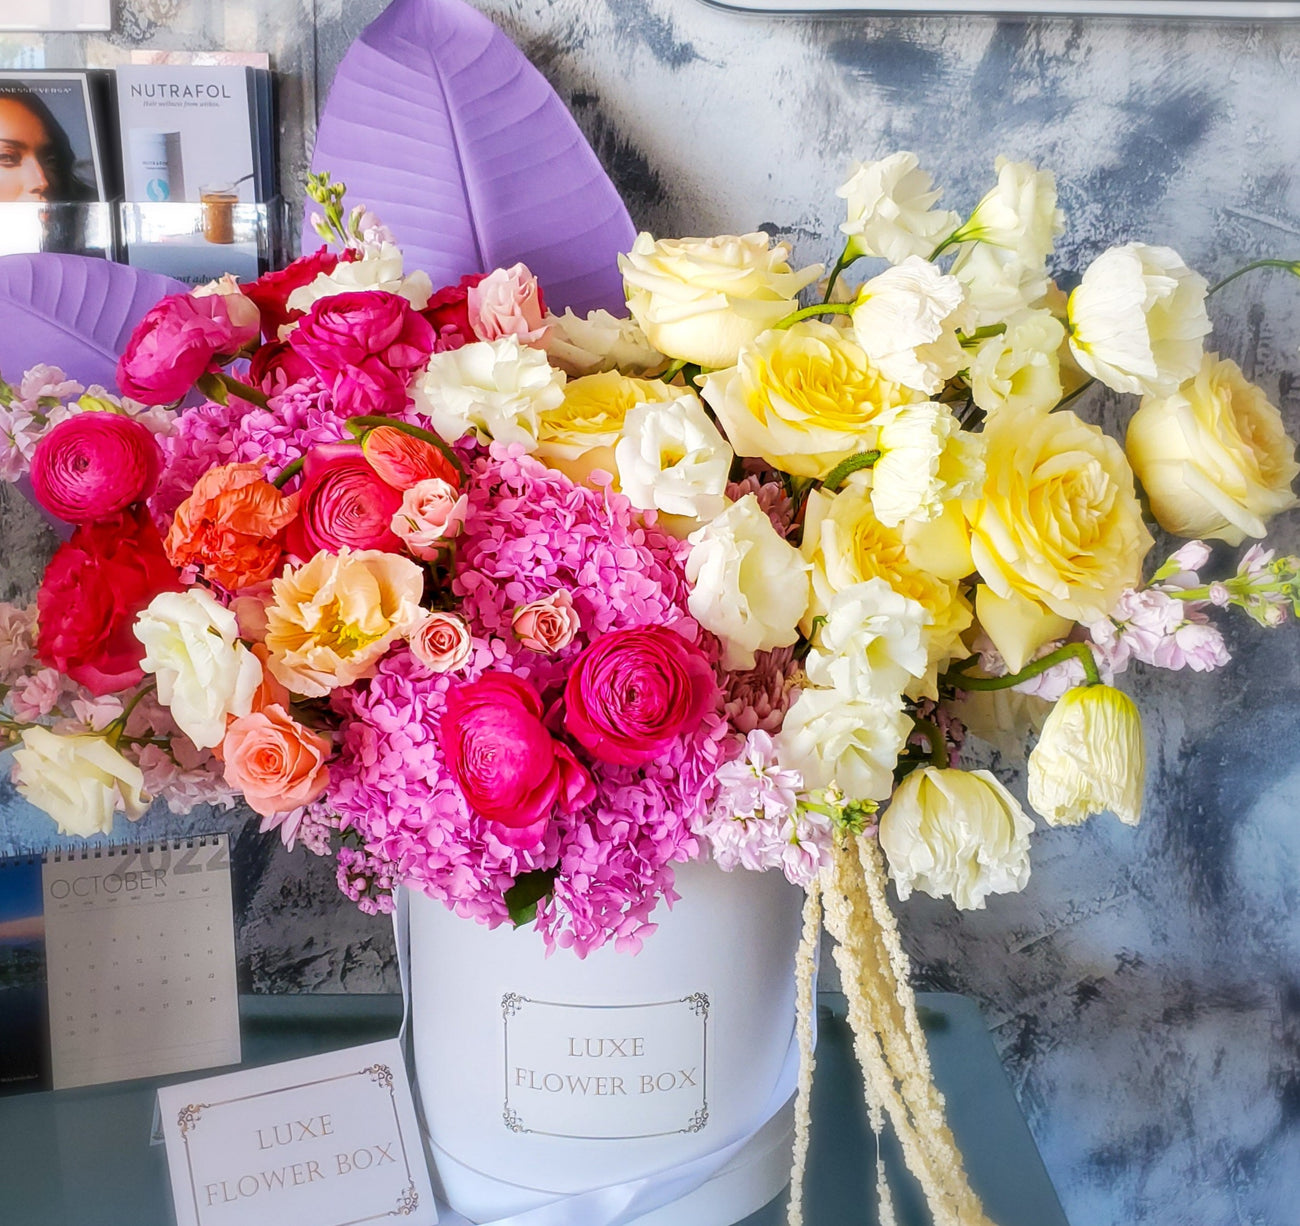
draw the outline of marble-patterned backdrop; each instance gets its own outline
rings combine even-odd
[[[1078,269],[1108,244],[1133,238],[1168,243],[1212,279],[1259,255],[1299,255],[1300,24],[1239,25],[1109,20],[745,16],[690,0],[476,0],[513,36],[566,99],[641,225],[663,234],[769,229],[796,239],[807,258],[833,258],[839,202],[832,195],[849,159],[914,148],[945,186],[947,206],[968,208],[989,184],[995,155],[1035,160],[1056,170],[1069,223],[1058,264]],[[920,985],[962,991],[979,999],[1070,1218],[1078,1226],[1278,1226],[1295,1221],[1300,1184],[1300,853],[1300,631],[1294,624],[1266,636],[1238,620],[1230,635],[1234,663],[1211,678],[1129,673],[1124,682],[1144,710],[1150,753],[1146,817],[1136,830],[1101,817],[1079,831],[1039,830],[1029,888],[973,914],[919,897],[900,907]],[[333,69],[356,32],[384,6],[375,0],[120,0],[118,30],[105,38],[0,39],[0,61],[64,66],[115,63],[132,47],[269,49],[280,72],[285,183],[298,180]],[[387,928],[338,903],[326,865],[284,852],[238,815],[204,814],[193,827],[235,829],[241,972],[255,990],[379,990],[395,983]],[[1276,397],[1294,434],[1300,427],[1300,285],[1280,274],[1240,281],[1214,301],[1215,343]],[[0,493],[0,599],[30,596],[53,540],[35,515],[5,487]],[[0,851],[44,840],[47,827],[6,788],[0,796]],[[1023,790],[1017,746],[980,744],[973,755]],[[1095,393],[1082,410],[1119,427],[1132,405]],[[1300,516],[1277,521],[1278,540],[1296,549]],[[145,819],[151,831],[175,828],[166,815]]]

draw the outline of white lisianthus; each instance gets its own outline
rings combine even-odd
[[[432,355],[424,372],[417,379],[412,390],[415,406],[427,415],[435,432],[451,442],[474,430],[481,441],[522,442],[530,452],[536,450],[540,416],[558,409],[564,398],[565,373],[550,366],[545,353],[510,336],[495,341],[470,343],[460,348]]]
[[[669,402],[648,402],[639,405],[626,414],[622,435],[614,449],[621,490],[638,509],[652,509],[706,524],[723,510],[726,502],[724,494],[733,457],[731,448],[706,413],[697,396],[689,392]]]
[[[803,690],[787,712],[776,741],[778,757],[782,764],[801,772],[806,787],[813,790],[835,785],[851,800],[880,800],[888,797],[893,787],[893,768],[913,726],[897,698],[892,701],[853,699],[831,689],[810,688]]]
[[[42,726],[35,726],[21,732],[22,746],[13,753],[12,779],[20,793],[54,820],[60,834],[87,837],[111,832],[115,812],[122,809],[130,821],[139,820],[150,802],[143,792],[144,780],[141,768],[126,760],[104,737],[90,734],[59,735]]]
[[[923,630],[930,618],[920,604],[897,593],[883,578],[873,578],[835,592],[804,663],[809,683],[855,699],[895,701],[913,679],[924,677],[928,665]]]
[[[1054,240],[1064,229],[1064,214],[1057,206],[1055,175],[1026,162],[1013,162],[1005,157],[997,157],[995,167],[998,178],[996,186],[984,196],[954,236],[957,241],[974,242],[996,247],[1012,254],[1024,265],[1031,268],[1043,268],[1053,248]]]
[[[552,363],[574,377],[615,370],[634,375],[657,369],[667,364],[663,355],[650,344],[640,326],[633,319],[617,317],[604,310],[596,310],[583,317],[567,308],[561,317],[549,313],[543,318],[547,329],[541,343]]]
[[[794,271],[787,262],[792,248],[785,242],[772,244],[769,236],[761,231],[742,236],[656,240],[644,231],[637,237],[629,254],[618,256],[630,311],[652,345],[671,358],[696,363],[709,369],[733,366],[741,348],[797,308],[797,294],[821,275],[821,264]]]
[[[249,714],[254,693],[263,679],[261,663],[240,641],[237,617],[201,588],[191,587],[183,592],[161,592],[138,617],[132,631],[146,649],[140,665],[156,677],[158,699],[168,708],[176,724],[198,748],[214,748],[224,740],[228,716],[242,717]]]
[[[1065,339],[1065,328],[1048,310],[1024,310],[1007,319],[1006,331],[982,342],[970,363],[970,382],[974,403],[990,416],[1006,406],[1046,412],[1057,404],[1064,394],[1060,374],[1059,350]]]
[[[1026,886],[1030,872],[1029,847],[1033,823],[1010,792],[989,772],[926,767],[913,771],[895,791],[879,823],[879,840],[901,899],[907,899],[915,888],[935,898],[950,897],[959,909],[982,909],[989,893],[1016,893]]]
[[[956,333],[970,327],[965,290],[955,278],[944,274],[928,260],[913,256],[865,283],[860,289],[851,314],[854,336],[874,365],[888,379],[932,395],[965,364],[965,356]]]
[[[1145,767],[1143,735],[1139,712],[1129,696],[1107,685],[1090,685],[1068,690],[1056,703],[1043,726],[1041,736],[1028,761],[1028,797],[1030,805],[1052,825],[1078,825],[1094,813],[1109,811],[1128,825],[1137,825],[1141,814]]]
[[[808,566],[797,550],[780,536],[752,493],[746,495],[688,538],[691,548],[684,571],[691,586],[687,607],[698,622],[721,639],[724,646],[723,667],[733,671],[754,667],[754,652],[792,645],[798,637],[798,623],[806,612],[809,599]]]
[[[929,521],[941,514],[945,502],[978,494],[985,479],[982,436],[962,431],[950,409],[941,403],[925,402],[898,407],[882,419],[876,447],[882,453],[872,470],[871,499],[876,518],[886,526],[895,527],[907,519]]]
[[[1167,247],[1131,243],[1106,251],[1090,265],[1068,300],[1069,346],[1080,367],[1113,390],[1137,394],[1169,395],[1195,374],[1201,362],[1204,336],[1211,330],[1206,307],[1207,281],[1187,268],[1177,253]]]
[[[835,193],[847,202],[847,219],[839,228],[848,237],[847,250],[849,257],[876,256],[898,265],[910,256],[925,257],[959,226],[959,218],[954,212],[933,208],[942,193],[932,189],[930,176],[920,168],[917,156],[910,152],[897,152],[877,161],[853,164],[847,181]]]
[[[362,259],[339,262],[332,271],[319,273],[310,284],[296,288],[288,297],[287,306],[293,310],[308,311],[317,300],[342,293],[379,290],[405,297],[415,311],[424,310],[434,290],[429,277],[423,270],[404,275],[402,251],[392,241],[383,241],[374,249],[368,249]]]

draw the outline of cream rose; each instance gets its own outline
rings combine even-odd
[[[958,214],[933,207],[942,193],[932,189],[931,177],[919,167],[919,158],[912,152],[897,152],[877,161],[852,164],[849,177],[835,194],[846,201],[847,219],[839,228],[847,237],[848,257],[876,256],[898,265],[910,256],[926,256],[959,226]]]
[[[1069,347],[1080,367],[1115,391],[1162,396],[1174,393],[1182,382],[1194,376],[1201,362],[1203,339],[1211,327],[1206,309],[1207,281],[1187,267],[1171,248],[1132,243],[1106,251],[1091,264],[1068,299]]]
[[[64,736],[38,725],[21,732],[22,746],[13,752],[12,780],[20,793],[54,820],[60,834],[83,837],[111,832],[115,812],[122,809],[130,821],[139,820],[150,802],[143,792],[144,779],[140,768],[125,759],[104,737],[89,734]]]
[[[247,715],[262,677],[261,662],[240,642],[237,615],[219,604],[207,591],[194,586],[183,592],[162,592],[139,614],[132,631],[146,649],[140,665],[155,676],[159,701],[168,708],[177,726],[199,748],[214,748],[224,740],[228,718]]]
[[[641,374],[659,369],[666,365],[663,355],[651,345],[639,325],[633,319],[615,316],[604,310],[597,310],[580,317],[567,307],[562,317],[548,314],[543,318],[547,329],[541,343],[552,364],[562,369],[571,377],[616,370],[634,374]]]
[[[965,503],[975,566],[994,596],[1014,603],[1018,619],[998,619],[996,603],[990,603],[991,619],[981,605],[981,623],[1014,672],[1042,645],[1059,622],[1049,621],[1025,634],[1024,618],[1035,609],[1071,621],[1088,623],[1102,619],[1125,589],[1140,584],[1143,560],[1153,541],[1142,519],[1131,471],[1118,444],[1097,427],[1083,422],[1068,409],[1045,414],[1030,409],[1006,407],[995,415],[986,429],[986,477],[982,495]]]
[[[1063,398],[1059,352],[1065,340],[1065,328],[1048,310],[1024,310],[1008,318],[1005,332],[981,342],[973,357],[970,366],[970,386],[975,404],[990,416],[1006,406],[1047,412]]]
[[[404,275],[402,252],[392,241],[385,241],[366,251],[362,259],[339,262],[330,273],[319,273],[309,285],[297,287],[288,297],[287,306],[292,310],[309,311],[316,300],[343,293],[376,290],[392,293],[407,299],[415,310],[424,310],[434,290],[427,273],[420,271]]]
[[[775,739],[777,757],[784,767],[800,771],[806,787],[814,790],[835,785],[850,800],[886,799],[893,787],[893,771],[913,724],[895,701],[850,699],[832,689],[804,689],[785,715],[781,731]]]
[[[472,657],[473,641],[466,623],[456,614],[434,609],[426,613],[409,634],[409,646],[412,653],[420,662],[434,672],[449,672],[458,670]]]
[[[805,672],[812,686],[837,690],[842,696],[865,700],[895,701],[912,680],[923,677],[928,666],[923,631],[929,616],[918,603],[899,594],[882,578],[874,578],[841,590],[832,597],[824,622],[817,629],[805,662]]]
[[[733,366],[741,348],[797,308],[797,294],[821,275],[821,264],[795,271],[789,266],[790,244],[783,242],[772,244],[768,235],[760,232],[746,235],[657,241],[647,233],[639,233],[629,254],[618,257],[630,310],[652,345],[671,358],[696,363],[709,369]]]
[[[798,624],[808,606],[808,568],[798,551],[780,537],[753,494],[746,495],[688,538],[691,548],[684,571],[691,586],[687,607],[698,622],[721,639],[724,646],[723,666],[732,670],[753,668],[755,652],[793,644],[798,636]]]
[[[738,454],[759,457],[796,476],[823,478],[845,457],[874,448],[881,413],[919,398],[917,393],[885,378],[851,337],[824,323],[808,319],[786,329],[767,331],[742,350],[736,366],[707,375],[702,392]]]
[[[959,909],[982,909],[989,893],[1016,893],[1026,886],[1030,872],[1029,847],[1033,823],[1007,789],[989,772],[926,767],[911,772],[895,791],[879,823],[879,839],[901,900],[917,889],[935,898],[950,897]]]
[[[1233,545],[1266,535],[1266,520],[1297,503],[1291,487],[1300,470],[1295,459],[1295,444],[1287,435],[1280,413],[1261,389],[1247,380],[1234,362],[1206,353],[1196,376],[1169,397],[1146,397],[1128,425],[1126,454],[1150,501],[1152,512],[1162,529],[1182,537],[1219,539]]]
[[[871,502],[877,518],[887,527],[895,527],[908,519],[931,521],[941,515],[945,503],[977,494],[984,480],[983,437],[959,429],[956,419],[947,405],[925,402],[901,407],[884,416],[875,446],[881,453],[871,472]]]

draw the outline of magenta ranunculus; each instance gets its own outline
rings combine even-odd
[[[542,722],[542,699],[526,682],[511,674],[491,673],[450,690],[437,734],[446,762],[471,811],[498,826],[494,832],[500,841],[512,847],[530,847],[540,841],[547,822],[556,814],[573,812],[594,797],[593,782],[568,747],[553,738]]]
[[[165,297],[147,312],[136,328],[116,367],[119,386],[124,394],[149,405],[171,404],[183,398],[201,375],[232,357],[260,335],[260,318],[256,306],[241,294],[226,295],[218,293],[201,296],[182,294]]]
[[[107,518],[152,494],[162,466],[162,452],[152,433],[137,420],[110,412],[86,411],[64,420],[43,436],[33,452],[30,475],[33,494],[39,504],[57,518],[76,525]]]
[[[321,551],[336,552],[342,547],[402,552],[402,542],[391,530],[392,517],[402,505],[402,495],[377,476],[358,445],[342,443],[319,445],[306,454],[299,497],[299,514],[287,531],[286,549],[305,561]]]
[[[640,766],[663,753],[675,738],[698,727],[702,718],[719,702],[719,686],[713,670],[703,653],[675,632],[657,625],[609,632],[596,639],[577,657],[568,676],[564,696],[564,724],[567,731],[597,760],[629,766]]]

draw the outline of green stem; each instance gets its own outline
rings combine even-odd
[[[838,258],[829,276],[823,300],[823,305],[828,304],[837,281],[842,272],[860,257],[850,254],[850,245],[846,245]]]
[[[850,303],[822,303],[803,308],[792,313],[773,325],[774,330],[783,330],[787,329],[797,322],[819,315],[830,314],[850,314],[855,307]]]
[[[452,465],[459,474],[464,475],[464,468],[454,449],[435,433],[409,423],[380,416],[358,416],[347,421],[347,428],[362,441],[371,430],[381,427],[388,427],[434,445]]]
[[[936,723],[932,721],[914,718],[914,731],[921,734],[930,746],[930,760],[932,765],[941,769],[947,768],[951,764],[947,746],[941,730]]]
[[[964,240],[960,236],[962,232],[962,227],[960,227],[938,244],[930,254],[928,258],[928,262],[934,262],[946,249]]]
[[[261,391],[236,379],[232,376],[223,372],[218,372],[217,377],[225,386],[228,392],[260,408],[268,408],[268,399]]]
[[[1081,395],[1098,381],[1094,378],[1090,377],[1087,381],[1083,383],[1077,388],[1059,401],[1055,407],[1058,409],[1067,405]]]
[[[957,337],[963,346],[1004,334],[1007,328],[1005,322],[981,327],[969,334],[959,333]]]
[[[1227,276],[1207,290],[1207,298],[1213,295],[1226,286],[1240,277],[1251,271],[1267,268],[1278,268],[1286,270],[1300,277],[1300,261],[1291,261],[1275,259],[1262,259],[1248,264]]]
[[[1073,658],[1079,660],[1083,667],[1086,686],[1102,684],[1101,679],[1091,647],[1087,643],[1075,642],[1065,644],[1039,659],[1032,661],[1018,672],[999,677],[971,677],[961,672],[962,664],[943,675],[940,683],[968,691],[992,691],[1010,688],[1036,677],[1058,664]]]
[[[671,383],[672,381],[688,364],[687,359],[679,359],[670,364],[668,367],[658,378],[667,384]]]
[[[827,475],[823,482],[823,487],[835,493],[847,478],[854,472],[871,467],[880,460],[882,452],[878,450],[870,450],[852,455],[839,462]]]
[[[129,719],[143,698],[155,688],[155,682],[151,681],[142,686],[132,697],[121,714],[105,728],[104,735],[111,745],[116,748],[124,736]],[[126,738],[132,740],[139,738]]]
[[[278,489],[283,489],[287,483],[300,473],[304,466],[306,456],[300,456],[284,467],[272,484]]]

